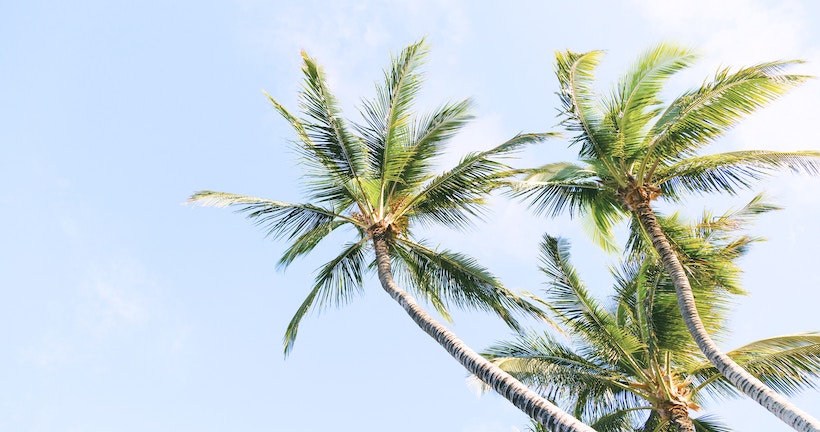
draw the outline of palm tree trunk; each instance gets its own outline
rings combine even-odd
[[[471,373],[475,375],[529,416],[552,431],[559,432],[596,432],[592,428],[561,410],[470,348],[452,332],[432,317],[405,291],[393,281],[387,241],[382,235],[375,235],[373,239],[377,262],[378,277],[383,288],[393,299],[397,301],[418,326],[441,345],[451,355]]]
[[[671,403],[665,408],[664,408],[671,424],[677,432],[694,432],[696,431],[693,423],[688,413],[688,406],[684,403]]]
[[[690,284],[678,257],[660,227],[649,202],[643,200],[634,207],[641,224],[648,234],[655,249],[658,253],[666,270],[670,275],[674,284],[679,305],[685,324],[700,349],[717,370],[736,387],[797,431],[806,432],[820,432],[820,422],[798,408],[778,394],[733,361],[717,347],[706,330],[699,316]]]

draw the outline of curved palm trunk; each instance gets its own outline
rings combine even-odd
[[[778,394],[733,361],[717,347],[706,330],[699,316],[689,281],[677,256],[659,225],[649,202],[642,199],[635,207],[640,223],[648,234],[654,247],[659,254],[666,270],[671,276],[675,288],[679,306],[687,328],[700,349],[711,363],[715,365],[718,371],[730,381],[734,386],[753,399],[795,430],[805,432],[820,432],[820,422],[790,403],[787,399]]]
[[[397,301],[418,326],[434,339],[452,356],[468,370],[532,418],[552,431],[561,432],[596,432],[592,428],[564,412],[505,372],[470,348],[452,332],[423,310],[411,296],[394,282],[392,275],[387,241],[381,236],[374,236],[374,246],[376,255],[378,276],[382,286],[393,299]]]

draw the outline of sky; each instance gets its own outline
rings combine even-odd
[[[344,307],[310,315],[302,324],[294,352],[285,360],[280,342],[287,323],[309,289],[314,271],[334,250],[325,247],[281,273],[274,266],[285,245],[267,238],[257,227],[230,211],[182,205],[194,190],[213,189],[300,203],[300,167],[290,145],[293,134],[265,99],[263,89],[295,111],[300,81],[301,48],[319,61],[348,118],[356,120],[360,99],[371,97],[391,54],[424,36],[432,46],[418,108],[423,112],[451,99],[474,98],[476,119],[453,142],[441,166],[453,163],[464,153],[491,147],[519,133],[558,130],[554,51],[606,50],[597,87],[605,91],[640,52],[663,40],[694,48],[702,55],[698,64],[670,82],[670,97],[701,83],[719,68],[779,59],[806,59],[795,71],[820,76],[820,5],[811,1],[514,1],[509,3],[459,0],[377,1],[61,1],[33,0],[0,4],[0,332],[0,431],[26,432],[181,431],[391,431],[510,432],[526,429],[528,419],[498,395],[479,396],[466,384],[467,373],[408,319],[371,277],[363,295]],[[732,335],[720,343],[726,349],[771,336],[819,330],[820,277],[816,271],[820,179],[782,174],[737,197],[688,197],[683,213],[697,215],[705,208],[723,212],[762,191],[784,210],[761,217],[751,233],[767,237],[742,260],[747,297],[739,299],[730,320]],[[577,220],[536,218],[522,203],[496,197],[490,215],[465,232],[428,229],[422,236],[441,246],[472,254],[514,290],[540,291],[544,281],[538,271],[537,242],[544,232],[571,239],[575,264],[592,291],[603,299],[611,287],[606,268],[614,259],[594,248]],[[820,82],[814,79],[748,119],[708,150],[820,149],[815,127],[820,115]],[[790,430],[753,401],[710,402],[702,412],[716,414],[737,430]],[[451,328],[477,351],[512,335],[499,320],[475,311],[456,312]],[[566,141],[556,140],[525,151],[517,163],[528,166],[573,158]],[[820,418],[820,392],[810,391],[792,399],[804,410]]]

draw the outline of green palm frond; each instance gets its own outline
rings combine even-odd
[[[354,181],[362,177],[366,167],[366,158],[367,154],[362,144],[348,129],[342,117],[336,99],[327,87],[326,78],[322,69],[313,59],[303,52],[303,72],[305,76],[305,82],[300,95],[301,108],[308,118],[302,121],[303,127],[315,146],[308,149],[315,158],[332,162],[327,168],[337,177],[350,181]]]
[[[621,409],[605,414],[590,422],[589,423],[592,428],[599,432],[631,432],[635,430],[635,424],[638,416],[638,412],[649,409],[647,406],[635,409]]]
[[[453,320],[449,310],[449,303],[439,295],[439,290],[431,289],[424,289],[428,287],[422,283],[428,276],[425,272],[427,268],[424,264],[430,263],[420,263],[418,255],[413,253],[401,244],[395,245],[390,249],[391,263],[391,271],[396,281],[405,287],[409,287],[416,295],[425,300],[431,305],[445,321],[452,323]],[[486,390],[490,389],[488,386]]]
[[[796,61],[776,61],[743,68],[735,72],[725,69],[718,72],[712,81],[693,91],[688,92],[673,101],[661,116],[647,135],[647,140],[651,140],[649,157],[653,159],[680,160],[693,155],[694,151],[710,143],[730,129],[742,118],[773,101],[806,80],[807,76],[783,73],[787,67],[802,62]]]
[[[519,329],[519,324],[514,314],[540,318],[545,318],[544,313],[538,308],[510,291],[484,267],[479,265],[475,259],[466,255],[445,250],[435,250],[422,243],[400,238],[394,246],[394,252],[400,260],[396,260],[395,265],[407,266],[407,274],[411,277],[409,286],[421,294],[422,298],[433,299],[439,303],[436,308],[443,307],[445,311],[451,304],[461,308],[473,308],[496,313],[510,328]]]
[[[631,161],[640,157],[644,137],[650,123],[660,112],[662,101],[659,96],[663,86],[672,75],[691,65],[695,57],[690,50],[666,44],[660,44],[643,54],[620,80],[607,116],[617,133],[617,148],[614,153]]]
[[[288,122],[294,130],[298,138],[296,145],[296,151],[301,157],[303,165],[306,171],[306,178],[310,179],[306,185],[311,199],[315,199],[321,202],[338,202],[343,201],[351,204],[360,196],[355,189],[350,188],[349,174],[345,170],[339,171],[339,163],[333,155],[326,152],[315,143],[303,123],[292,114],[282,105],[267,93],[263,92],[275,108]]]
[[[804,333],[794,335],[782,336],[756,341],[727,353],[735,361],[773,389],[787,395],[792,395],[801,390],[818,388],[815,381],[820,375],[820,333]],[[737,390],[722,377],[711,364],[703,363],[691,372],[700,382],[699,387],[708,388],[711,392],[729,396],[737,395]]]
[[[614,252],[617,248],[612,231],[614,226],[623,220],[625,214],[616,197],[615,190],[607,187],[594,169],[569,163],[552,163],[535,169],[527,170],[523,180],[508,182],[511,195],[525,198],[537,214],[545,213],[553,217],[566,211],[573,217],[582,216],[589,222],[587,231],[593,240],[607,251]]]
[[[230,193],[207,191],[200,191],[193,194],[187,202],[201,206],[222,208],[227,207],[238,207],[237,212],[244,214],[256,224],[266,230],[266,235],[276,238],[294,239],[308,232],[330,224],[336,220],[357,225],[361,224],[349,217],[340,214],[331,209],[324,208],[307,204],[293,204],[272,200]]]
[[[288,325],[283,339],[285,356],[289,354],[293,347],[301,320],[305,317],[312,307],[316,306],[321,308],[330,305],[338,306],[347,302],[355,295],[362,292],[363,277],[368,267],[365,261],[365,254],[367,247],[367,238],[363,238],[357,242],[348,244],[338,256],[320,268],[311,291],[298,309]]]
[[[296,237],[277,263],[277,269],[282,270],[286,268],[296,259],[309,253],[326,237],[336,229],[346,224],[345,221],[334,220],[327,223],[316,226]]]
[[[664,197],[676,199],[686,192],[694,191],[702,193],[721,192],[735,193],[736,188],[749,188],[754,181],[785,168],[795,172],[801,172],[813,175],[820,173],[820,151],[781,152],[775,151],[752,151],[723,153],[698,157],[691,157],[669,166],[658,169],[656,182],[662,187]]]
[[[529,206],[535,210],[536,214],[547,214],[553,217],[566,211],[572,216],[583,214],[592,204],[597,196],[603,194],[614,196],[614,191],[608,191],[604,189],[596,172],[587,168],[574,164],[562,162],[549,164],[536,168],[527,171],[523,180],[509,182],[512,196],[526,198],[529,202]]]
[[[411,112],[412,104],[422,84],[422,74],[418,71],[428,50],[427,45],[422,40],[405,48],[397,57],[392,58],[390,68],[385,71],[384,85],[377,85],[377,97],[372,101],[365,101],[362,112],[366,123],[358,128],[369,151],[369,163],[370,171],[374,177],[379,179],[380,186],[378,208],[383,209],[387,192],[393,183],[404,181],[401,176],[403,169],[413,157],[413,151],[406,144],[410,142],[412,130],[412,119]]]
[[[578,354],[570,347],[559,343],[548,335],[531,332],[524,332],[519,334],[515,340],[499,342],[487,349],[483,354],[516,378],[534,388],[550,399],[574,398],[582,391],[587,394],[615,393],[627,389],[626,379],[603,360]]]
[[[618,252],[619,248],[613,231],[615,226],[625,219],[625,214],[620,204],[617,200],[612,199],[612,195],[607,193],[600,193],[593,196],[589,206],[584,216],[589,221],[587,233],[594,243],[606,251],[612,253]]]
[[[710,212],[704,212],[699,220],[692,222],[684,222],[678,213],[667,216],[656,212],[659,223],[664,231],[668,233],[669,240],[681,255],[684,260],[688,257],[706,256],[703,254],[717,254],[723,258],[722,262],[728,263],[734,258],[745,253],[748,245],[762,239],[738,234],[745,231],[757,217],[768,212],[781,209],[779,207],[767,202],[763,194],[758,194],[743,206],[737,209],[729,209],[721,215],[716,216]],[[633,221],[626,249],[632,253],[643,255],[646,251],[651,250],[651,245],[637,222]],[[728,290],[739,294],[743,291],[739,286]]]
[[[555,135],[550,133],[521,134],[487,151],[468,154],[452,169],[434,178],[415,195],[399,205],[393,214],[406,215],[422,223],[436,223],[452,227],[465,227],[471,223],[471,217],[480,216],[486,195],[498,185],[497,181],[509,167],[497,160],[506,156],[526,145],[542,141]]]
[[[368,237],[353,243],[348,243],[340,254],[320,268],[315,280],[315,285],[324,287],[319,293],[320,304],[332,304],[336,306],[342,305],[351,299],[353,295],[362,292],[363,285],[362,280],[368,269],[365,253],[368,249]]]
[[[748,250],[748,245],[758,239],[737,233],[746,227],[752,215],[773,208],[755,199],[743,209],[729,212],[717,218],[706,212],[702,220],[692,223],[683,221],[677,213],[670,216],[658,215],[657,219],[676,252],[689,280],[703,324],[717,339],[725,334],[725,317],[732,305],[732,298],[726,294],[738,295],[746,293],[740,285],[741,270],[735,261]],[[678,305],[674,285],[656,254],[650,253],[652,247],[638,223],[633,223],[627,248],[634,256],[629,260],[636,259],[648,266],[646,275],[652,279],[654,301],[652,326],[659,336],[659,345],[674,351],[697,352],[692,345],[693,341],[684,326]]]
[[[617,306],[616,313],[619,326],[646,344],[640,360],[648,364],[660,364],[666,353],[673,353],[675,363],[680,367],[698,363],[701,359],[699,350],[687,330],[678,307],[674,287],[662,266],[651,253],[634,257],[620,265],[618,270],[613,270],[616,280],[616,286],[613,301]],[[725,316],[725,310],[708,303],[713,300],[711,296],[699,296],[696,303],[709,316],[706,320],[710,328],[716,327],[713,323],[722,321]]]
[[[698,237],[707,238],[711,241],[718,239],[724,243],[731,233],[746,229],[758,216],[772,211],[781,210],[781,207],[768,202],[765,194],[761,193],[752,198],[747,204],[735,210],[731,209],[719,216],[714,216],[708,212],[704,212],[700,222],[695,226]]]
[[[582,419],[597,418],[614,409],[627,409],[636,406],[638,399],[627,383],[627,378],[600,359],[596,360],[586,355],[578,354],[571,348],[555,341],[549,335],[527,332],[520,334],[516,340],[509,342],[501,342],[488,349],[484,354],[501,368],[551,400],[561,401],[569,406],[574,406],[573,415]]]
[[[560,90],[558,94],[562,105],[562,110],[560,114],[563,118],[562,124],[568,130],[578,133],[573,142],[581,145],[580,154],[582,158],[596,158],[607,157],[615,138],[608,128],[601,127],[603,120],[603,114],[593,87],[594,77],[594,71],[600,62],[603,52],[595,51],[581,54],[567,51],[556,53],[556,74],[559,80]]]
[[[718,419],[717,416],[711,415],[703,415],[693,419],[692,420],[696,432],[733,432],[733,430]]]
[[[301,320],[305,317],[312,307],[316,297],[323,288],[320,284],[319,286],[314,286],[297,310],[289,323],[283,336],[284,354],[287,357],[293,349]]]
[[[612,362],[624,361],[634,363],[632,356],[644,346],[642,342],[618,326],[615,318],[600,307],[597,301],[591,297],[577,275],[576,271],[570,262],[569,245],[567,241],[545,234],[541,246],[541,270],[549,278],[547,294],[550,306],[564,324],[590,343],[592,351],[599,351],[601,356]],[[640,368],[633,364],[635,368]]]
[[[457,103],[450,103],[419,119],[414,123],[410,132],[410,139],[407,151],[410,155],[400,169],[400,181],[393,182],[387,197],[388,201],[392,202],[418,190],[422,184],[432,176],[431,171],[437,158],[441,153],[445,142],[451,138],[467,124],[473,117],[470,113],[472,106],[472,101],[468,99]]]

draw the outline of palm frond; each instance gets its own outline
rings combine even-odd
[[[302,121],[303,129],[312,144],[300,146],[306,160],[315,159],[321,161],[328,174],[326,180],[333,180],[334,185],[344,187],[355,202],[368,202],[362,195],[361,179],[365,177],[367,165],[367,151],[362,142],[349,131],[342,117],[337,101],[328,88],[323,70],[313,59],[303,52],[303,70],[305,81],[300,96],[301,108],[308,118]],[[326,182],[321,181],[313,184],[313,198],[320,200],[327,199]]]
[[[777,391],[787,395],[792,395],[801,390],[818,388],[815,381],[820,375],[820,333],[804,333],[770,338],[754,342],[726,353],[736,362],[770,387]],[[692,371],[692,375],[698,378],[701,383],[699,387],[708,388],[711,392],[728,396],[737,394],[737,390],[722,377],[711,364],[703,363]]]
[[[393,182],[400,181],[403,168],[414,155],[408,145],[412,131],[412,118],[410,113],[413,103],[422,83],[422,74],[418,71],[428,50],[427,45],[422,40],[405,48],[397,57],[391,58],[391,64],[384,74],[384,83],[377,86],[377,97],[372,101],[365,101],[362,112],[366,123],[358,128],[369,151],[368,163],[373,176],[380,179],[379,208],[383,207],[386,194]]]
[[[605,190],[599,179],[598,174],[589,168],[570,163],[563,162],[549,164],[536,168],[525,170],[524,180],[508,182],[513,196],[525,198],[537,214],[547,214],[554,217],[566,211],[572,216],[577,216],[584,213],[598,195],[603,194],[610,196],[615,196],[613,192]]]
[[[589,422],[590,426],[595,430],[599,432],[630,432],[635,430],[634,426],[637,416],[635,410],[625,409],[621,409],[602,415],[593,421]]]
[[[322,286],[314,286],[297,310],[288,325],[284,337],[283,335],[284,354],[286,358],[293,349],[301,320],[305,317],[312,307],[316,297],[323,288]]]
[[[402,286],[407,287],[414,291],[414,294],[423,299],[432,306],[444,320],[451,323],[453,321],[449,309],[449,305],[445,300],[441,298],[438,290],[420,288],[422,285],[421,281],[428,277],[425,273],[426,269],[424,265],[419,265],[416,261],[418,257],[415,256],[404,247],[394,243],[389,251],[391,260],[391,271],[395,280]],[[480,379],[476,378],[480,383],[484,384]],[[487,391],[491,388],[487,386]]]
[[[321,241],[336,229],[348,222],[337,220],[332,220],[327,223],[318,225],[296,237],[277,263],[277,269],[282,270],[286,268],[296,259],[311,252]]]
[[[545,234],[541,246],[541,269],[549,278],[547,294],[551,308],[565,324],[589,343],[591,350],[597,351],[611,363],[620,362],[634,363],[632,355],[642,348],[642,342],[618,326],[614,316],[606,312],[588,292],[578,277],[576,271],[569,261],[569,245],[567,241]],[[633,364],[634,369],[640,369],[637,364]]]
[[[730,211],[717,217],[705,212],[702,219],[693,223],[681,220],[680,215],[676,214],[669,216],[658,214],[657,219],[670,243],[675,250],[690,282],[703,324],[715,338],[726,334],[725,319],[732,305],[732,298],[726,294],[739,295],[746,293],[740,285],[741,270],[736,262],[748,249],[748,245],[758,239],[737,232],[746,227],[754,215],[770,210],[772,207],[754,198],[744,209]],[[638,223],[633,223],[627,248],[635,256],[629,259],[639,259],[649,264],[648,273],[653,279],[654,292],[653,321],[661,346],[673,351],[688,351],[691,347],[692,340],[683,326],[673,283],[660,262],[645,234]]]
[[[807,76],[784,73],[784,69],[800,61],[776,61],[743,68],[735,72],[725,69],[718,72],[712,81],[693,91],[687,92],[672,102],[647,135],[648,145],[652,148],[647,156],[654,160],[679,160],[693,155],[693,152],[706,145],[729,130],[744,117],[771,102],[806,80]]]
[[[619,202],[613,199],[611,195],[607,193],[600,193],[593,196],[585,216],[591,223],[586,231],[595,244],[596,244],[606,251],[612,253],[618,252],[619,248],[613,232],[614,227],[625,218],[625,214]]]
[[[363,288],[363,276],[368,267],[365,262],[365,251],[367,247],[367,237],[356,242],[347,244],[344,250],[335,258],[320,268],[311,291],[307,297],[297,310],[287,327],[285,335],[283,339],[285,355],[289,354],[293,347],[300,322],[314,305],[321,308],[330,305],[338,306],[347,302],[356,294],[361,293]]]
[[[815,175],[820,174],[820,151],[781,152],[777,151],[763,151],[752,150],[725,153],[689,158],[666,167],[658,168],[656,182],[662,189],[663,197],[676,199],[686,192],[698,192],[703,193],[720,192],[735,193],[737,188],[749,188],[753,182],[784,168],[794,171]]]
[[[238,207],[237,212],[244,214],[256,224],[266,230],[266,235],[276,238],[294,239],[303,234],[337,220],[356,225],[361,225],[356,220],[338,213],[334,210],[307,204],[295,204],[231,193],[208,191],[200,191],[193,194],[187,202],[201,206],[222,208],[227,207]]]
[[[551,133],[540,133],[536,134],[521,134],[487,151],[468,154],[452,169],[434,178],[415,195],[401,204],[393,214],[408,216],[422,223],[435,223],[457,228],[468,226],[471,222],[471,217],[480,217],[486,195],[499,184],[497,180],[508,167],[497,159],[502,158],[528,144],[539,142],[555,135]]]
[[[579,153],[582,158],[602,158],[610,156],[608,150],[614,141],[614,136],[609,129],[601,127],[603,120],[603,114],[597,102],[598,98],[595,94],[593,86],[594,78],[594,71],[600,62],[603,52],[595,51],[580,54],[568,51],[556,53],[556,73],[560,86],[559,97],[562,104],[562,109],[559,115],[564,118],[561,123],[567,130],[579,133],[572,142],[582,145]]]
[[[548,399],[557,401],[563,405],[573,407],[572,412],[574,416],[587,422],[591,419],[597,419],[615,410],[628,410],[639,405],[639,401],[648,395],[640,395],[640,390],[629,386],[628,377],[624,375],[614,366],[599,358],[576,352],[571,348],[555,341],[549,335],[530,332],[520,333],[516,340],[509,342],[501,342],[488,349],[484,354],[501,368]]]
[[[525,174],[522,181],[507,181],[512,196],[521,197],[529,202],[529,206],[538,214],[546,213],[554,217],[566,211],[572,217],[585,216],[589,223],[587,232],[594,241],[612,253],[618,249],[612,231],[613,226],[623,219],[624,212],[615,196],[615,191],[607,187],[600,177],[600,173],[590,166],[581,166],[570,163],[563,162],[549,164],[536,168],[517,171]]]
[[[733,430],[722,422],[714,415],[703,415],[691,420],[697,432],[733,432]]]
[[[349,179],[346,174],[339,175],[337,161],[324,152],[316,145],[306,129],[304,124],[292,114],[282,105],[267,93],[263,92],[275,108],[288,122],[297,134],[298,140],[296,144],[297,152],[301,155],[302,163],[306,170],[306,177],[310,180],[307,188],[311,195],[320,201],[338,202],[343,201],[352,201],[356,198],[348,187]]]
[[[519,325],[515,315],[544,318],[545,314],[538,308],[510,291],[485,268],[481,266],[471,257],[446,250],[434,250],[420,242],[414,242],[408,239],[399,238],[394,246],[395,252],[401,259],[394,264],[407,266],[409,275],[412,275],[411,288],[420,293],[422,298],[438,299],[446,310],[451,304],[462,308],[478,309],[495,313],[511,328],[518,329]]]
[[[400,181],[393,182],[387,197],[387,202],[394,202],[409,193],[416,192],[424,181],[428,180],[432,176],[431,171],[436,159],[441,153],[443,149],[443,144],[464,127],[473,117],[470,113],[473,102],[469,99],[455,103],[448,103],[431,113],[417,120],[413,125],[410,134],[411,138],[407,144],[408,157],[404,159],[405,163],[398,169]]]
[[[611,270],[616,279],[615,294],[612,299],[617,306],[616,317],[619,326],[645,344],[641,359],[645,364],[657,363],[664,353],[670,351],[681,357],[690,355],[697,350],[682,323],[673,290],[670,292],[660,285],[663,280],[663,273],[656,262],[651,261],[648,256],[636,257],[621,263],[619,268]]]
[[[642,54],[635,63],[621,79],[607,116],[612,119],[613,126],[617,132],[617,149],[613,149],[614,153],[628,160],[640,159],[643,147],[643,138],[650,127],[649,122],[659,114],[662,101],[659,96],[663,86],[672,75],[691,65],[696,56],[687,49],[666,44],[660,44]]]

